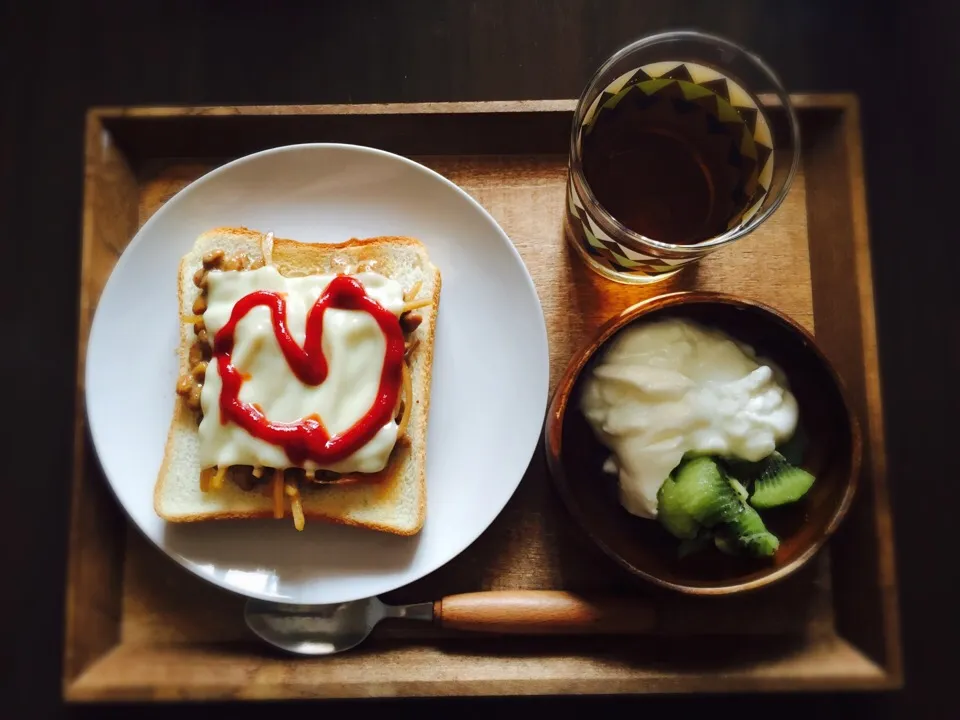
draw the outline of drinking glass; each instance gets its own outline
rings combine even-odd
[[[729,40],[696,31],[672,31],[639,39],[610,57],[596,72],[579,99],[572,124],[564,233],[574,249],[593,270],[613,281],[638,284],[660,281],[678,272],[682,267],[749,235],[774,213],[787,194],[799,164],[800,142],[796,111],[776,74],[762,59]]]

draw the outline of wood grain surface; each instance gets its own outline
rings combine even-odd
[[[110,140],[98,119],[91,117],[87,127],[84,184],[83,234],[92,240],[82,246],[77,377],[76,414],[74,437],[74,481],[71,510],[70,545],[84,551],[70,554],[64,668],[65,676],[73,676],[115,644],[120,636],[121,582],[123,544],[116,542],[124,531],[124,523],[116,511],[93,454],[88,447],[84,400],[84,360],[87,338],[97,301],[112,268],[137,227],[138,184],[123,154]]]
[[[357,650],[331,659],[278,658],[255,646],[151,646],[121,645],[97,662],[71,686],[69,698],[78,701],[264,700],[268,699],[355,698],[429,696],[571,694],[614,694],[755,691],[761,689],[804,690],[814,686],[826,689],[870,689],[884,686],[883,671],[843,640],[832,636],[805,645],[801,652],[788,639],[772,638],[748,645],[725,639],[658,642],[651,640],[614,645],[584,637],[581,654],[570,655],[568,638],[511,639],[509,645],[496,636],[472,637],[437,646],[406,641]]]
[[[535,280],[550,335],[551,390],[566,362],[597,324],[638,300],[675,289],[721,290],[769,303],[812,330],[847,382],[875,452],[865,473],[864,491],[841,536],[810,567],[777,587],[745,597],[699,601],[659,593],[622,575],[573,528],[550,487],[541,451],[537,453],[518,491],[491,527],[468,551],[422,580],[388,595],[389,602],[419,602],[479,590],[550,589],[632,597],[668,619],[663,627],[698,635],[738,634],[737,651],[702,663],[684,643],[626,647],[615,639],[584,638],[576,641],[473,642],[456,631],[386,622],[364,649],[319,663],[277,659],[255,644],[241,622],[242,601],[182,571],[123,523],[89,458],[81,404],[78,409],[74,525],[71,559],[65,688],[69,699],[269,697],[672,691],[891,687],[900,682],[896,597],[882,451],[883,443],[856,106],[848,96],[798,96],[805,146],[803,166],[783,207],[754,234],[656,286],[641,288],[609,284],[585,268],[567,249],[560,231],[571,101],[326,108],[106,109],[89,117],[81,326],[81,349],[97,297],[118,254],[134,231],[182,187],[228,158],[267,146],[307,139],[358,142],[408,154],[461,186],[491,212],[513,241]],[[375,664],[380,681],[361,680]]]

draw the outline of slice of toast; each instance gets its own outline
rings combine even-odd
[[[358,526],[401,535],[415,535],[424,524],[426,503],[426,443],[434,333],[441,285],[440,271],[430,263],[425,247],[416,239],[401,237],[381,237],[335,244],[310,244],[281,239],[265,240],[264,234],[243,228],[219,228],[202,234],[180,264],[178,297],[181,315],[189,316],[200,291],[193,283],[194,274],[202,267],[202,256],[214,250],[223,250],[228,257],[244,253],[250,260],[271,262],[282,275],[291,276],[354,271],[361,265],[399,282],[406,292],[419,282],[418,298],[431,298],[431,304],[418,310],[424,319],[413,335],[419,340],[409,354],[413,404],[405,437],[398,440],[385,469],[374,475],[358,473],[341,477],[336,484],[299,483],[305,518]],[[154,497],[155,512],[169,522],[189,522],[215,519],[273,517],[273,500],[258,488],[247,491],[228,480],[217,491],[201,491],[198,435],[199,417],[178,394]],[[189,373],[188,351],[196,338],[192,324],[182,322],[179,351],[180,375]],[[290,523],[289,505],[284,513]]]

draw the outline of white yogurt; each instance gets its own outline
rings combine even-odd
[[[622,330],[611,343],[587,379],[581,399],[582,410],[601,442],[614,453],[604,467],[619,475],[621,504],[633,515],[656,518],[658,490],[686,452],[739,458],[749,461],[760,461],[794,433],[798,419],[797,404],[780,369],[757,357],[752,348],[739,343],[723,333],[686,320],[673,319],[649,323],[640,323]]]

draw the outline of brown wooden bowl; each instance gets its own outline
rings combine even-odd
[[[573,358],[558,385],[546,421],[546,451],[552,478],[571,513],[601,550],[633,574],[664,587],[695,595],[733,594],[766,586],[799,569],[818,551],[846,514],[855,492],[861,458],[860,430],[838,375],[806,330],[780,312],[762,304],[720,293],[680,292],[661,296],[631,306],[602,326],[594,340]],[[617,479],[601,470],[608,451],[598,442],[579,408],[581,381],[606,343],[629,323],[679,316],[717,328],[755,348],[759,355],[781,365],[799,405],[800,426],[808,437],[802,465],[818,478],[808,495],[797,504],[763,513],[765,523],[781,540],[780,548],[773,559],[729,557],[711,548],[682,559],[678,556],[678,542],[657,522],[632,516],[618,504]]]

